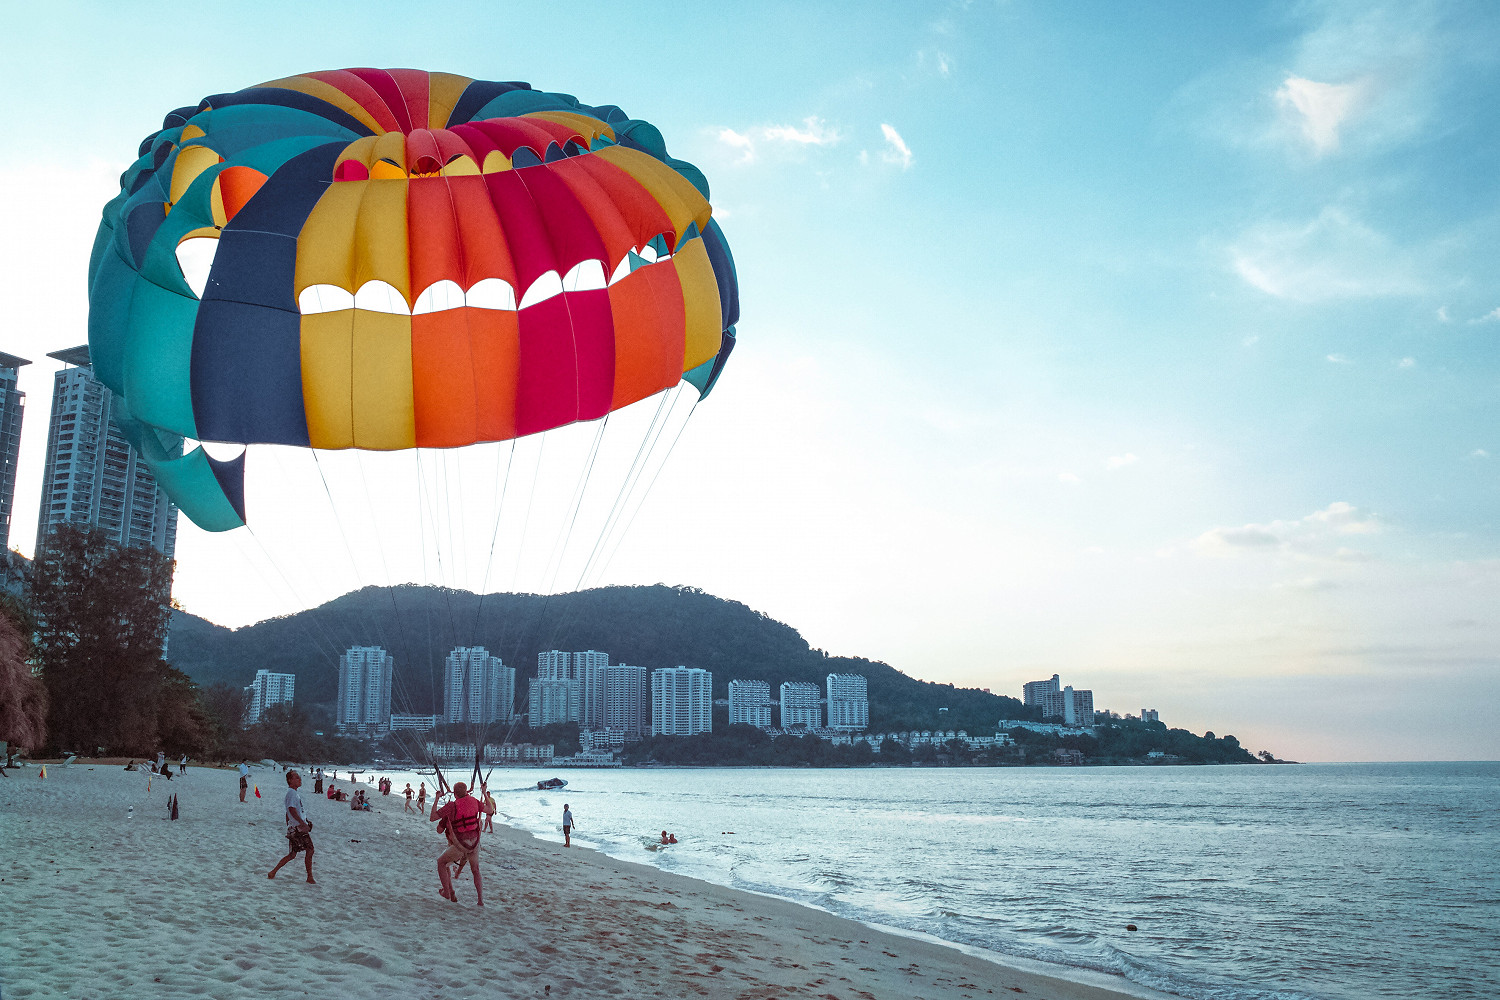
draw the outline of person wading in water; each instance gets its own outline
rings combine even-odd
[[[429,819],[440,823],[448,838],[449,848],[436,860],[441,884],[440,895],[452,902],[456,902],[449,865],[467,863],[476,889],[477,905],[483,906],[481,874],[478,865],[478,852],[480,837],[481,816],[493,813],[495,807],[488,802],[469,796],[467,786],[461,782],[453,785],[454,799],[445,805],[441,804],[442,793],[435,798]],[[487,791],[482,782],[481,791]]]

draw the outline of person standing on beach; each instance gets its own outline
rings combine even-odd
[[[574,820],[570,809],[569,804],[565,803],[563,812],[562,823],[562,827],[565,839],[565,847],[571,847],[570,837],[571,830],[574,824]]]
[[[404,789],[405,803],[404,812],[413,812],[412,807],[413,791],[408,781]]]
[[[240,803],[244,803],[246,798],[250,772],[246,763],[242,761],[238,766],[239,778],[239,799]]]
[[[290,849],[268,874],[268,878],[274,879],[278,871],[300,852],[305,852],[306,880],[309,884],[316,884],[312,873],[314,846],[310,836],[313,826],[307,818],[299,790],[302,783],[300,773],[290,769],[285,776],[289,787],[285,800],[286,835]]]
[[[440,895],[452,902],[456,902],[457,898],[452,886],[451,864],[468,864],[476,891],[477,905],[483,907],[482,878],[478,865],[478,851],[481,834],[481,815],[492,810],[487,801],[483,802],[469,795],[466,784],[460,782],[453,785],[454,800],[441,806],[442,793],[436,796],[429,818],[445,827],[450,847],[436,860],[441,884]],[[481,791],[488,792],[481,783]]]
[[[421,782],[417,800],[417,808],[418,812],[426,812],[425,804],[426,800],[426,795],[425,782]]]
[[[181,757],[179,764],[179,775],[184,774],[186,770],[188,759],[186,754],[184,753]]]

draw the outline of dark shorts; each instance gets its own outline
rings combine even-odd
[[[286,835],[289,843],[289,853],[294,854],[304,851],[310,851],[314,850],[310,833],[288,830]]]
[[[247,789],[248,785],[248,779],[242,775],[239,780],[239,786],[241,790]]]

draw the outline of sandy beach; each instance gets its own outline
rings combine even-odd
[[[365,814],[302,789],[314,825],[316,885],[307,885],[300,857],[269,882],[265,875],[285,851],[282,818],[284,776],[268,767],[253,771],[263,797],[239,804],[234,772],[196,767],[169,782],[103,763],[49,764],[44,781],[33,764],[0,779],[0,908],[7,916],[0,934],[0,990],[6,998],[210,997],[691,997],[898,1000],[1024,995],[1035,1000],[1109,1000],[1123,993],[1012,969],[941,945],[881,932],[812,908],[739,891],[535,838],[497,824],[482,846],[486,907],[476,909],[472,882],[460,876],[457,905],[440,898],[434,860],[445,844],[425,818],[403,813],[402,797],[374,795],[375,812]],[[168,821],[168,796],[179,796],[180,820]]]

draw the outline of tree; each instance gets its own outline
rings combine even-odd
[[[172,562],[152,548],[117,546],[103,530],[65,523],[53,529],[39,549],[27,582],[29,607],[36,620],[35,654],[50,701],[48,724],[51,745],[89,751],[97,747],[121,753],[146,754],[157,748],[160,700],[170,680],[161,656],[167,632]]]
[[[43,684],[33,674],[27,659],[27,642],[9,613],[0,613],[0,740],[13,746],[30,748],[42,746],[46,740],[47,693]],[[0,767],[7,762],[0,758]]]

